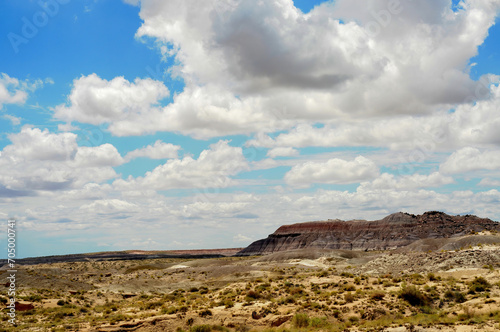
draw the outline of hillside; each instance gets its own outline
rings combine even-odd
[[[456,237],[482,231],[500,231],[500,223],[487,219],[471,215],[453,216],[440,212],[432,211],[419,215],[415,215],[399,212],[388,216],[380,220],[371,221],[361,220],[344,221],[340,220],[316,221],[281,226],[272,234],[265,239],[255,241],[246,248],[240,251],[237,255],[259,255],[291,250],[307,248],[356,250],[386,250],[406,246],[418,240]]]

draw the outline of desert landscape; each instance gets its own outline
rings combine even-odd
[[[325,231],[325,225],[360,226],[360,221],[343,222],[336,220],[321,222],[321,227],[315,229],[311,223],[283,226],[275,232],[289,247],[260,246],[265,254],[255,252],[256,243],[248,247],[221,250],[169,252],[144,252],[138,251],[45,257],[24,260],[18,267],[18,325],[12,328],[3,323],[2,331],[177,331],[201,332],[220,331],[448,331],[494,331],[500,329],[500,238],[496,222],[471,216],[451,216],[437,212],[429,212],[420,216],[394,214],[380,221],[368,222],[370,229],[409,229],[407,234],[400,233],[400,245],[390,249],[379,248],[363,249],[360,244],[356,250],[327,248],[337,246],[336,235],[346,228]],[[386,238],[387,232],[379,231],[366,243],[371,247]],[[284,237],[284,228],[293,239],[306,236],[309,240],[294,248],[293,241]],[[6,307],[7,293],[5,289],[0,291],[0,302]],[[367,237],[367,230],[358,229],[357,238]],[[407,243],[401,239],[406,237],[421,237]],[[4,265],[0,277],[5,279],[8,269]],[[408,221],[427,227],[408,227]],[[440,238],[433,226],[447,234]],[[328,236],[329,241],[317,240]]]
[[[500,0],[3,0],[0,8],[0,332],[126,332],[347,332],[368,331],[405,332],[500,331]]]

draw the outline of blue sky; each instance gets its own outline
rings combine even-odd
[[[245,246],[287,223],[334,218],[349,219],[375,219],[397,211],[417,213],[438,209],[453,214],[472,213],[500,221],[500,156],[498,127],[500,123],[499,52],[498,0],[476,1],[398,1],[391,7],[383,0],[294,1],[235,1],[147,0],[19,1],[9,0],[0,3],[0,204],[0,218],[18,220],[20,257],[124,249],[185,249]],[[0,246],[6,247],[6,234],[1,233]]]

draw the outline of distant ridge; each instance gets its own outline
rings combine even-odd
[[[272,234],[266,238],[254,242],[236,255],[240,256],[270,254],[275,252],[307,248],[362,250],[383,250],[392,249],[408,245],[417,240],[455,237],[486,230],[493,231],[500,231],[500,223],[486,218],[480,218],[473,215],[453,216],[437,211],[430,211],[420,215],[416,215],[400,212],[392,214],[380,220],[371,221],[361,220],[344,221],[340,220],[314,221],[281,226]]]
[[[206,249],[184,250],[149,251],[139,250],[117,251],[78,254],[58,255],[25,258],[21,259],[16,259],[16,264],[28,265],[50,263],[75,262],[90,261],[88,260],[99,261],[128,260],[139,260],[163,258],[185,258],[189,259],[204,258],[215,258],[231,256],[238,252],[243,248],[229,248],[225,249]],[[4,259],[0,261],[0,266],[6,264],[8,260]]]

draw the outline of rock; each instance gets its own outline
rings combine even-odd
[[[253,311],[252,314],[252,318],[256,320],[260,319],[261,318],[263,317],[255,311]]]
[[[278,327],[285,323],[286,322],[291,319],[292,316],[290,315],[288,316],[280,316],[276,318],[274,318],[271,322],[271,327]]]
[[[307,248],[359,250],[383,250],[392,249],[408,245],[418,240],[432,238],[447,238],[487,230],[495,230],[500,231],[500,223],[491,220],[470,215],[460,216],[451,216],[441,212],[433,211],[418,215],[413,215],[401,212],[390,215],[380,220],[370,221],[363,220],[343,221],[338,219],[334,220],[307,222],[281,226],[272,234],[265,239],[255,241],[237,254],[238,256],[259,255],[282,251]]]
[[[34,305],[31,303],[25,303],[17,302],[16,300],[15,305],[15,310],[18,311],[26,311],[34,309]]]

